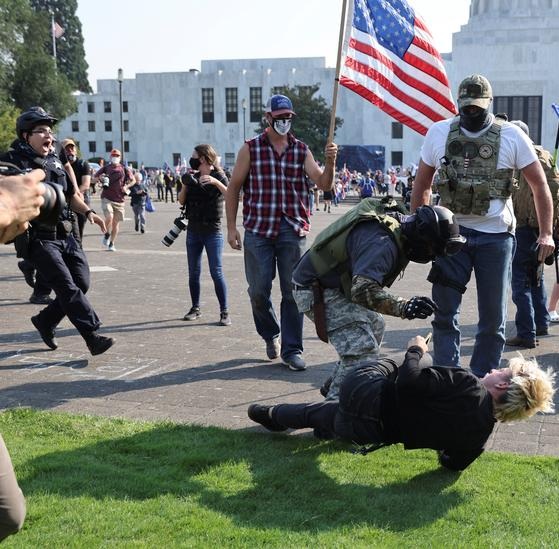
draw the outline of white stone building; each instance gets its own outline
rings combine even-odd
[[[201,70],[172,73],[138,74],[122,83],[123,129],[122,140],[126,159],[147,166],[176,165],[179,158],[187,158],[196,144],[206,142],[212,144],[221,156],[223,165],[231,167],[244,138],[253,136],[260,120],[262,107],[274,87],[321,84],[319,93],[331,104],[334,68],[326,67],[324,58],[295,58],[288,59],[213,60],[201,62]],[[494,97],[494,112],[506,112],[511,119],[522,119],[530,125],[532,138],[549,149],[553,149],[558,120],[550,108],[552,102],[559,103],[558,45],[559,41],[559,0],[471,0],[469,21],[453,37],[452,52],[443,56],[454,94],[463,77],[473,73],[482,73],[492,82]],[[336,114],[345,120],[335,137],[339,145],[377,145],[386,148],[386,166],[417,163],[423,137],[398,123],[348,89],[340,88]],[[108,156],[111,147],[121,148],[119,96],[119,82],[115,80],[99,80],[97,94],[78,94],[78,111],[60,123],[59,134],[61,138],[70,136],[77,140],[84,157]]]

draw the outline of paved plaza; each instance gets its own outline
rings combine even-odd
[[[246,287],[242,252],[232,251],[226,243],[224,254],[224,269],[228,286],[232,327],[218,326],[219,308],[205,259],[203,269],[201,320],[186,323],[181,319],[190,306],[188,290],[184,232],[169,249],[160,242],[178,213],[178,204],[155,202],[156,212],[148,214],[147,232],[143,235],[134,231],[131,208],[127,204],[127,215],[116,243],[117,253],[107,252],[101,244],[102,237],[96,226],[87,225],[84,243],[92,271],[92,288],[88,295],[103,323],[100,333],[114,337],[117,343],[105,354],[92,358],[74,327],[65,319],[57,331],[59,347],[55,352],[47,349],[28,319],[41,308],[28,302],[31,289],[26,285],[18,268],[13,246],[0,246],[0,409],[24,406],[39,409],[148,420],[169,420],[239,429],[260,429],[247,418],[246,409],[250,403],[303,402],[321,399],[318,389],[331,371],[336,357],[334,349],[317,338],[312,324],[305,319],[305,358],[309,368],[303,372],[291,372],[278,361],[267,361],[264,343],[255,332]],[[540,415],[527,422],[498,426],[488,442],[488,450],[509,451],[532,455],[559,455],[559,419],[557,415]],[[407,340],[418,333],[424,335],[430,331],[430,322],[417,320],[409,321],[386,316],[387,326],[382,352],[401,359]],[[429,266],[410,264],[403,278],[394,283],[393,290],[403,296],[430,295],[430,284],[425,281]],[[474,282],[465,295],[462,312],[464,366],[468,365],[477,320]],[[526,352],[526,356],[536,356],[541,364],[557,367],[559,326],[551,325],[549,337],[541,337],[538,348]],[[348,206],[342,205],[328,214],[321,211],[313,216],[313,236],[347,210]],[[546,272],[548,289],[553,281],[554,269],[550,266]],[[93,199],[93,208],[102,211],[97,197]],[[509,320],[514,318],[514,306],[510,303]],[[514,325],[510,321],[507,335],[514,334]],[[279,311],[279,298],[275,287],[275,302]],[[508,348],[505,357],[516,354]]]

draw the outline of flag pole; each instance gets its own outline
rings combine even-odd
[[[57,56],[56,47],[55,27],[54,24],[54,14],[51,14],[51,27],[52,43],[53,55],[55,66],[56,67]]]
[[[557,161],[559,145],[559,123],[558,125],[557,132],[555,142],[554,154],[553,155],[552,162],[554,167],[557,167]]]
[[[343,0],[340,26],[337,58],[336,69],[333,92],[332,106],[329,130],[327,142],[332,143],[334,137],[337,99],[339,84],[339,79],[341,68],[341,61],[343,42],[345,31],[345,22],[346,16],[347,0]]]

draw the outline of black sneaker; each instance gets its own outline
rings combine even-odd
[[[223,310],[225,311],[221,311],[220,316],[219,325],[224,326],[230,326],[231,324],[231,320],[229,316],[229,314],[227,310]]]
[[[34,304],[47,305],[53,302],[55,300],[48,295],[41,295],[33,293],[32,293],[29,299],[29,302]]]
[[[201,317],[201,312],[199,307],[193,307],[184,315],[183,320],[186,321],[191,321],[196,320]]]
[[[103,353],[107,351],[115,343],[114,339],[109,337],[103,336],[94,333],[89,336],[85,338],[87,346],[93,356],[98,355]]]
[[[49,329],[45,328],[40,324],[38,315],[31,317],[31,321],[35,328],[36,328],[45,344],[52,350],[55,350],[59,347],[55,338],[55,332],[53,329]]]
[[[271,418],[269,414],[269,410],[274,406],[270,406],[255,404],[251,404],[248,409],[248,417],[253,421],[260,424],[268,430],[278,432],[287,430],[287,428],[278,423]]]

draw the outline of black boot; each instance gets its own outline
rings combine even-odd
[[[54,350],[58,348],[57,342],[55,338],[55,334],[54,329],[50,329],[42,326],[39,320],[39,315],[31,317],[31,321],[35,328],[36,328],[45,344],[51,349]]]
[[[108,337],[99,335],[95,332],[91,333],[83,336],[88,348],[92,355],[98,355],[103,353],[107,351],[115,342],[113,338]]]

